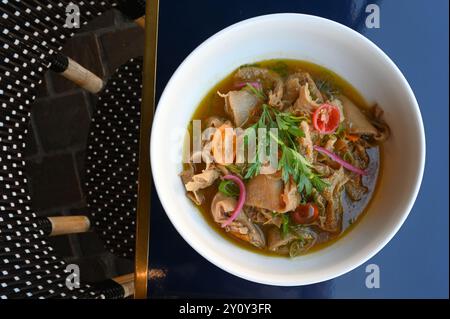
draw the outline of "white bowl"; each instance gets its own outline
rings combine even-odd
[[[384,247],[400,228],[412,208],[422,180],[425,158],[425,136],[420,111],[414,95],[408,83],[400,71],[385,53],[370,41],[358,33],[336,22],[313,16],[298,14],[274,14],[249,19],[228,27],[207,40],[191,53],[176,71],[168,83],[160,99],[154,121],[151,143],[151,163],[154,180],[160,200],[169,218],[182,237],[201,255],[227,272],[251,281],[273,285],[288,286],[312,284],[333,278],[352,270],[368,260]],[[178,175],[182,168],[181,151],[184,143],[179,130],[186,128],[198,104],[213,86],[240,65],[273,58],[285,58],[311,61],[334,71],[353,85],[370,104],[376,102],[385,110],[385,117],[392,131],[391,137],[385,144],[382,182],[367,213],[351,232],[327,248],[294,259],[264,256],[243,249],[225,240],[209,226],[197,209],[185,195],[185,191]],[[178,138],[174,138],[174,130],[178,131]]]

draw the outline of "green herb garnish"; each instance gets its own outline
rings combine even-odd
[[[333,85],[331,80],[322,79],[318,79],[320,80],[315,81],[315,83],[320,92],[321,92],[328,96],[331,101],[335,96],[339,95],[339,90]]]
[[[287,64],[283,62],[280,61],[276,63],[271,67],[269,69],[277,73],[283,77],[286,77],[288,74],[289,69]]]
[[[244,85],[244,89],[246,88],[250,90],[253,94],[262,100],[266,100],[267,98],[263,91],[258,89],[250,83],[247,82],[245,86]]]
[[[239,190],[238,186],[232,181],[230,180],[222,180],[220,183],[218,188],[220,192],[229,197],[238,197],[239,195]]]
[[[281,217],[282,218],[281,233],[282,237],[285,238],[289,232],[289,222],[290,224],[289,215],[287,214],[282,214]]]
[[[240,66],[239,65],[239,69],[247,67],[260,67],[260,64],[256,63],[250,63],[248,64],[244,64]]]
[[[292,115],[288,113],[276,112],[275,115],[276,122],[278,127],[280,131],[285,132],[288,134],[292,135],[292,137],[305,137],[304,132],[300,129],[299,125],[300,121],[301,123],[302,117],[297,117]]]
[[[263,103],[261,115],[257,123],[248,128],[256,131],[260,128],[266,129],[267,135],[263,151],[259,149],[260,145],[258,144],[256,152],[256,156],[248,168],[244,178],[247,179],[258,175],[262,164],[259,159],[259,151],[267,153],[269,146],[270,139],[273,139],[281,146],[282,154],[278,164],[278,169],[282,170],[282,179],[286,184],[291,176],[297,185],[299,194],[304,191],[309,196],[315,187],[320,193],[328,184],[323,181],[319,176],[312,171],[313,166],[298,152],[297,147],[296,138],[305,136],[299,125],[303,119],[302,117],[297,117],[289,113],[281,112]],[[270,128],[278,128],[278,136],[273,135],[270,131]],[[248,145],[248,130],[244,139]]]
[[[282,156],[279,162],[278,168],[282,170],[282,179],[286,184],[289,180],[290,175],[297,185],[298,191],[300,193],[304,190],[308,196],[311,194],[313,186],[318,192],[322,192],[328,184],[322,180],[319,176],[312,171],[313,166],[307,161],[305,157],[296,150],[287,146],[285,143],[275,136],[271,134],[271,137],[275,139],[282,148]]]
[[[345,131],[345,126],[344,122],[342,122],[340,123],[338,128],[334,134],[336,137],[343,138]]]
[[[275,128],[278,129],[278,134],[280,139],[286,141],[290,147],[297,149],[295,138],[304,136],[304,132],[300,129],[299,124],[304,118],[302,117],[298,117],[288,113],[282,112],[272,108],[266,104],[262,104],[262,112],[259,121],[246,130],[252,130],[256,134],[259,128],[262,128],[266,130],[266,134],[264,149],[260,150],[258,143],[258,148],[256,151],[256,158],[252,159],[252,163],[248,168],[247,172],[244,178],[247,179],[256,176],[259,172],[262,164],[259,159],[259,152],[265,152],[267,155],[270,147],[270,137],[269,133],[271,128]],[[248,139],[249,131],[247,131],[244,140],[245,145],[248,145]]]
[[[258,175],[262,165],[261,162],[257,161],[259,160],[257,158],[248,168],[246,173],[244,177],[244,179],[249,179],[257,175]],[[256,156],[258,156],[257,154]]]
[[[248,146],[248,135],[252,132],[256,135],[260,127],[266,129],[266,145],[263,145],[264,149],[260,150],[259,147],[259,143],[257,143],[257,148],[255,154],[255,158],[251,159],[251,163],[248,167],[244,179],[248,179],[253,177],[259,174],[260,169],[262,165],[259,158],[259,153],[264,151],[264,154],[267,154],[269,146],[270,137],[269,137],[268,133],[271,127],[275,127],[274,121],[269,111],[269,107],[264,103],[262,107],[262,112],[260,117],[258,121],[247,129],[244,138],[244,144]]]
[[[225,167],[229,170],[229,171],[237,175],[241,175],[242,176],[243,171],[244,167],[243,169],[242,165],[232,164],[230,164]]]
[[[351,152],[349,151],[348,151],[344,154],[343,159],[353,165],[354,161],[354,158]]]

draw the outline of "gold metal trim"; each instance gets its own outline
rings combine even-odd
[[[141,113],[140,134],[138,188],[138,195],[136,229],[135,270],[135,290],[134,299],[143,299],[147,297],[147,293],[149,260],[150,220],[152,179],[150,165],[150,135],[155,107],[156,74],[157,62],[158,18],[159,18],[159,0],[148,0],[146,7],[145,32],[145,42],[143,76],[143,83]]]

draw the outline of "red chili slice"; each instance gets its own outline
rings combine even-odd
[[[330,134],[334,133],[339,126],[340,120],[340,111],[338,107],[331,104],[324,103],[313,113],[313,122],[314,128],[322,134]]]
[[[309,224],[315,221],[318,217],[318,208],[316,204],[308,203],[309,204],[300,205],[292,212],[291,213],[291,218],[294,223],[299,224]]]

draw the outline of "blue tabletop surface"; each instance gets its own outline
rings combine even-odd
[[[424,121],[427,145],[426,167],[421,189],[413,209],[403,226],[387,246],[367,263],[347,274],[329,281],[314,285],[294,287],[278,287],[262,285],[246,281],[225,272],[210,263],[193,250],[175,230],[163,210],[155,192],[153,198],[150,257],[151,266],[166,269],[168,274],[163,281],[156,283],[150,282],[150,297],[208,297],[303,298],[448,298],[449,294],[449,141],[449,41],[449,0],[343,0],[339,1],[313,0],[256,0],[231,0],[223,1],[197,0],[193,1],[161,1],[157,91],[158,97],[172,74],[189,53],[210,36],[233,23],[259,15],[284,12],[308,13],[334,20],[350,27],[369,38],[388,54],[405,75],[417,97]],[[365,7],[371,3],[376,3],[380,8],[380,29],[368,29],[365,25]],[[367,265],[374,263],[380,267],[380,288],[368,289],[365,284]]]

